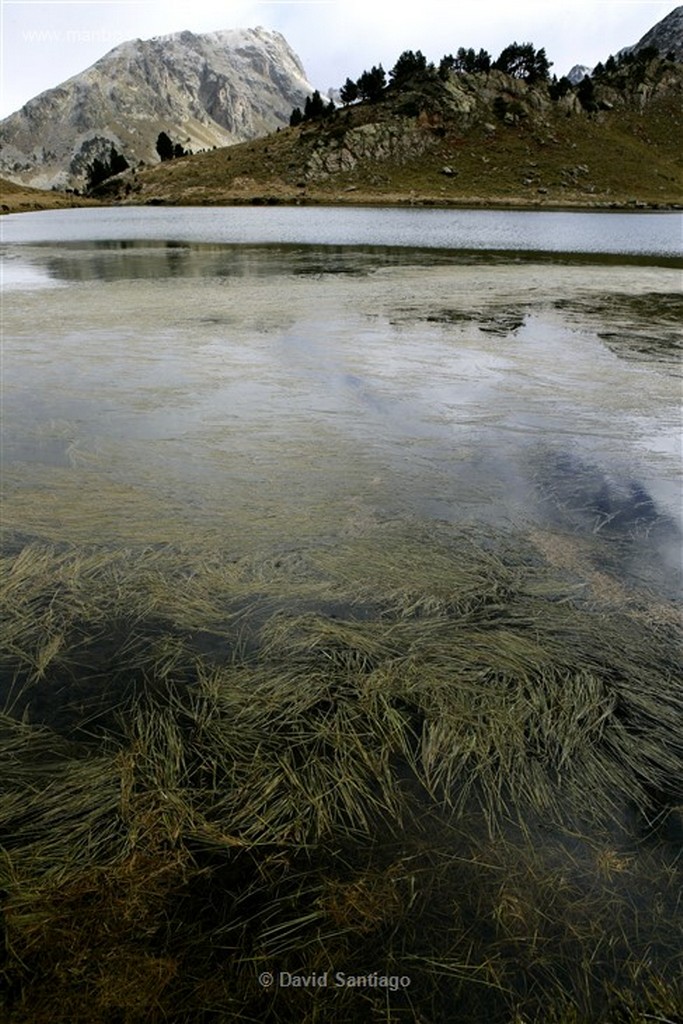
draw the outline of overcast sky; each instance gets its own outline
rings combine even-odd
[[[576,63],[591,65],[635,41],[677,5],[657,0],[574,0],[570,4],[553,0],[323,0],[111,0],[0,0],[3,68],[1,77],[0,118],[18,109],[30,98],[88,67],[120,42],[185,30],[199,32],[259,25],[282,32],[303,63],[310,81],[324,93],[380,61],[388,71],[404,49],[420,50],[434,62],[461,46],[487,49],[494,57],[512,40],[544,46],[559,78]]]

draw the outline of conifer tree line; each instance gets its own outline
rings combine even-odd
[[[639,82],[643,80],[647,68],[651,61],[661,56],[656,46],[649,46],[636,51],[624,51],[616,56],[610,55],[604,63],[600,62],[593,68],[591,75],[585,75],[583,79],[574,86],[570,80],[564,76],[558,80],[554,77],[549,86],[550,97],[555,100],[573,90],[583,108],[590,113],[598,110],[600,106],[595,97],[595,83],[607,82],[613,86],[619,86],[621,77],[626,73],[631,82]],[[672,51],[664,56],[664,60],[675,62],[676,58]]]
[[[536,49],[532,43],[514,42],[504,48],[496,60],[487,50],[460,47],[455,54],[444,55],[437,66],[420,51],[405,50],[399,57],[394,66],[387,74],[381,64],[366,70],[355,80],[348,77],[340,90],[342,105],[347,106],[358,101],[377,102],[388,91],[399,91],[419,82],[434,79],[446,81],[451,73],[472,74],[485,74],[496,70],[530,84],[546,83],[552,100],[557,100],[574,89],[582,106],[589,111],[596,109],[593,80],[608,78],[617,74],[625,68],[644,69],[651,60],[659,55],[656,47],[647,47],[635,53],[626,52],[597,65],[593,72],[593,78],[587,76],[576,87],[565,75],[559,79],[554,75],[550,77],[551,62],[548,58],[544,47]],[[325,103],[317,89],[307,100],[303,111],[297,107],[292,113],[289,124],[294,125],[331,116],[335,111],[334,102]],[[668,54],[667,59],[674,59],[674,54]]]
[[[335,109],[335,103],[331,100],[326,104],[318,90],[315,90],[312,95],[307,97],[305,103],[303,112],[299,107],[295,107],[290,118],[290,125],[294,126],[303,122],[303,121],[316,120],[332,114]]]
[[[550,64],[543,47],[537,51],[531,43],[514,43],[504,49],[496,61],[483,48],[477,53],[472,49],[460,48],[455,56],[448,54],[441,59],[438,69],[433,62],[429,62],[421,51],[405,50],[387,75],[381,64],[364,71],[355,81],[348,77],[340,91],[340,98],[345,106],[358,100],[377,102],[388,88],[397,91],[403,89],[413,81],[439,77],[445,81],[451,71],[468,73],[485,72],[496,69],[529,82],[548,80]],[[297,125],[310,120],[316,120],[334,113],[335,107],[332,100],[326,105],[317,89],[307,100],[303,112],[299,107],[295,108],[290,119],[290,125]]]

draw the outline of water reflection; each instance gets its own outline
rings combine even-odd
[[[570,450],[545,450],[530,469],[541,521],[545,525],[595,541],[596,567],[605,569],[624,579],[658,586],[671,597],[681,596],[683,579],[682,549],[683,537],[680,520],[666,510],[643,479],[588,463]]]
[[[499,526],[524,523],[582,538],[601,549],[593,563],[674,593],[680,559],[679,392],[668,365],[648,355],[638,362],[617,358],[600,338],[614,309],[624,319],[624,297],[641,295],[629,311],[633,328],[659,332],[654,316],[659,288],[669,317],[675,272],[656,267],[633,268],[526,262],[376,247],[225,246],[119,241],[22,247],[21,254],[65,286],[44,296],[8,293],[5,311],[4,457],[19,496],[36,486],[36,468],[62,497],[87,485],[114,509],[122,484],[165,496],[171,516],[200,517],[215,529],[242,528],[269,539],[305,528],[328,534],[345,529],[348,516],[411,517],[460,523],[471,519]]]
[[[50,267],[38,260],[32,261],[14,255],[10,258],[3,258],[0,276],[0,288],[1,292],[31,290],[54,287],[58,287],[60,283],[59,275],[53,273]]]
[[[363,276],[382,268],[452,266],[503,266],[511,263],[592,265],[597,257],[528,251],[515,254],[486,250],[412,248],[368,245],[353,247],[343,245],[251,244],[234,245],[173,241],[159,242],[132,238],[61,243],[58,248],[48,243],[26,245],[12,251],[12,259],[5,264],[4,289],[80,281],[157,280],[169,278],[201,278],[264,277],[286,275],[315,277],[328,274]],[[446,308],[432,312],[429,318],[435,322],[459,319],[458,310]],[[623,265],[628,257],[603,254],[597,258],[604,265]],[[508,324],[504,317],[499,324],[492,323],[485,329],[506,331]],[[642,262],[642,257],[630,257],[636,266]],[[510,315],[514,318],[518,315],[514,309]]]
[[[89,243],[67,243],[55,249],[50,246],[26,246],[14,263],[29,278],[58,282],[136,280],[159,280],[169,278],[197,278],[266,277],[287,274],[315,277],[324,274],[365,275],[381,266],[418,265],[427,266],[454,261],[443,254],[435,258],[433,252],[416,253],[370,246],[357,250],[342,246],[233,246],[174,242],[156,243],[134,240],[96,241]]]

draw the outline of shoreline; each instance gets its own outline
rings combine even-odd
[[[672,213],[683,210],[683,202],[665,202],[649,203],[641,200],[607,201],[548,200],[540,199],[528,200],[522,197],[506,198],[478,196],[446,199],[442,197],[399,195],[392,193],[383,196],[367,192],[339,193],[333,195],[315,194],[305,195],[297,194],[281,195],[265,190],[258,193],[234,193],[220,197],[205,197],[200,200],[190,196],[174,199],[162,196],[152,196],[141,202],[109,202],[85,198],[78,202],[61,194],[37,198],[33,195],[3,195],[0,207],[0,216],[8,214],[41,212],[54,209],[68,209],[161,206],[177,207],[283,206],[376,207],[450,209],[490,209],[515,211],[602,212],[653,212]]]

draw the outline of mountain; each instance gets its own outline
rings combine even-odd
[[[45,188],[84,185],[88,166],[96,159],[107,159],[113,145],[132,166],[158,162],[155,144],[161,130],[189,151],[230,145],[270,133],[288,122],[291,111],[313,91],[301,63],[281,34],[257,28],[221,31],[199,35],[188,31],[143,41],[139,39],[120,44],[86,70],[29,101],[23,108],[0,122],[0,174],[13,181]]]
[[[630,207],[679,207],[683,200],[683,185],[679,139],[683,122],[683,63],[666,56],[676,49],[680,7],[650,31],[666,41],[664,56],[657,56],[645,45],[606,61],[576,83],[552,81],[513,65],[510,74],[498,69],[467,71],[447,63],[438,69],[412,54],[412,60],[370,99],[326,110],[293,127],[288,123],[293,101],[283,101],[275,132],[256,131],[253,139],[160,164],[153,150],[157,131],[164,130],[185,147],[187,139],[172,127],[182,122],[182,109],[174,120],[140,121],[138,134],[147,133],[146,167],[136,165],[103,181],[94,192],[104,202],[210,204],[241,203],[405,203],[409,204]],[[209,92],[217,102],[201,107],[212,131],[227,130],[227,113],[234,114],[239,96],[225,104],[226,89],[196,87],[197,40],[221,38],[186,35],[192,45],[181,45],[195,79],[193,94],[205,99]],[[118,106],[129,110],[116,137],[106,138],[127,156],[134,150],[138,101],[122,95]],[[153,81],[157,101],[168,107],[172,84],[179,78],[180,57],[175,57],[165,86],[155,78],[151,56],[143,71],[143,82]],[[84,163],[86,140],[80,142],[79,158],[71,157],[71,169]],[[167,37],[166,52],[183,37]],[[125,44],[137,53],[139,47],[160,43],[154,39],[148,44]],[[3,207],[14,209],[17,201],[8,195]],[[256,29],[261,38],[283,39]],[[118,80],[112,88],[124,91]]]
[[[683,62],[683,6],[679,6],[654,26],[633,46],[626,50],[636,53],[646,48],[654,46],[662,56],[671,53],[677,61]]]
[[[635,54],[640,51],[654,46],[661,56],[672,55],[678,62],[683,62],[683,6],[679,6],[650,29],[636,44],[622,48],[616,56],[621,56],[631,53]],[[573,84],[577,84],[586,75],[591,75],[593,69],[581,64],[575,64],[566,76]]]
[[[683,114],[683,65],[646,54],[643,58],[615,64],[615,71],[572,88],[543,81],[530,83],[497,70],[479,73],[449,72],[445,77],[429,67],[405,82],[389,84],[375,101],[355,103],[257,140],[136,171],[128,171],[104,182],[96,193],[106,201],[159,204],[388,203],[456,205],[637,206],[669,207],[683,202],[679,139]]]
[[[591,76],[591,69],[587,66],[578,64],[573,66],[567,74],[567,79],[574,85],[575,85],[582,81],[586,75]]]

